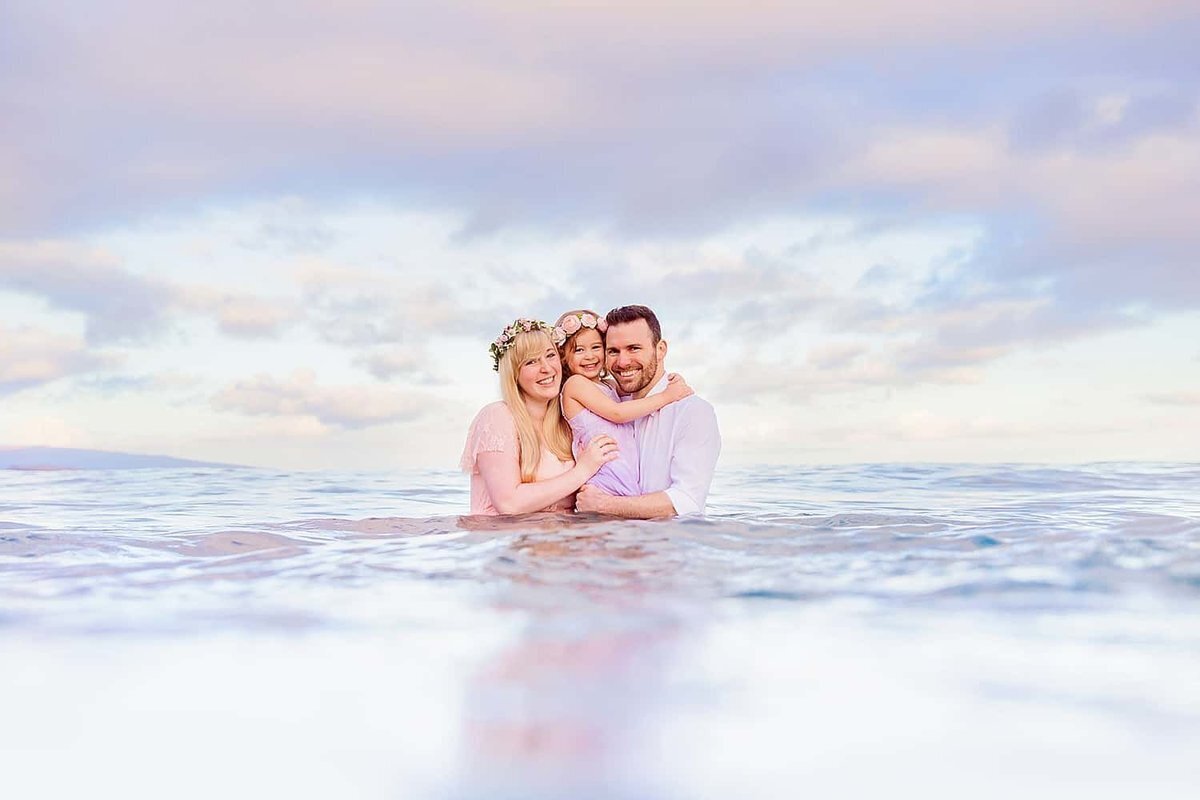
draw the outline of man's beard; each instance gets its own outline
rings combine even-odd
[[[651,384],[658,372],[658,363],[657,355],[653,354],[649,362],[643,365],[641,369],[640,379],[637,384],[631,387],[627,387],[615,373],[613,373],[622,394],[627,396],[636,394]]]

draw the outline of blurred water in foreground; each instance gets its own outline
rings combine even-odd
[[[1074,467],[882,465],[721,470],[704,520],[628,522],[546,515],[500,521],[459,516],[468,507],[464,476],[449,472],[413,474],[281,473],[240,469],[0,472],[0,781],[6,797],[675,798],[846,796],[901,792],[927,797],[1193,796],[1200,783],[1200,465],[1106,464]]]

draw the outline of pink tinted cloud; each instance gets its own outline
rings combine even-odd
[[[273,299],[224,291],[202,286],[180,286],[175,288],[175,301],[179,308],[212,317],[223,334],[236,338],[248,339],[274,338],[280,335],[287,326],[297,321],[302,315],[291,301],[284,299]]]
[[[114,364],[114,358],[89,350],[81,339],[26,326],[11,327],[0,324],[0,394],[9,393],[54,381],[65,377],[93,372]]]
[[[324,425],[352,429],[416,419],[430,410],[431,402],[418,396],[374,386],[320,386],[312,370],[299,370],[284,379],[264,374],[230,384],[212,398],[213,406],[218,409],[258,416],[279,417],[312,417]]]
[[[1035,218],[1035,235],[1002,268],[1024,278],[1043,270],[1108,292],[1102,303],[1130,290],[1122,275],[1138,260],[1149,266],[1138,278],[1153,301],[1194,302],[1181,257],[1196,245],[1195,127],[1183,116],[1158,131],[1118,124],[1148,85],[1185,107],[1196,92],[1185,56],[1157,60],[1158,40],[1200,22],[1194,2],[1081,0],[970,5],[955,0],[725,3],[430,3],[421,12],[382,3],[301,2],[286,16],[267,6],[224,3],[167,6],[139,0],[102,5],[108,13],[63,17],[32,3],[9,6],[23,67],[0,76],[0,100],[8,101],[12,172],[24,190],[0,189],[0,226],[62,226],[302,186],[327,203],[371,193],[411,206],[462,211],[480,236],[509,224],[552,229],[591,224],[627,235],[687,235],[765,216],[827,208],[872,214],[880,204],[917,218],[966,214],[999,228],[1013,215]],[[1105,150],[1084,136],[1017,146],[1011,130],[1024,102],[1060,84],[1079,96],[1083,130],[1125,131]],[[396,319],[379,318],[355,333],[364,341],[395,342],[406,332]],[[1119,44],[1119,59],[1097,69],[1093,49]],[[1032,67],[1019,59],[1032,53],[1043,59]],[[1094,269],[1104,280],[1083,280]]]

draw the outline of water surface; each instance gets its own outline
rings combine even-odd
[[[1078,466],[883,465],[722,469],[705,518],[640,523],[545,514],[506,520],[466,517],[466,480],[452,471],[411,474],[291,473],[234,469],[0,472],[0,755],[11,796],[244,796],[455,798],[841,796],[908,790],[934,797],[1146,793],[1159,797],[1192,797],[1200,769],[1200,464],[1105,464]]]

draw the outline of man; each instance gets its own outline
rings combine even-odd
[[[703,513],[721,443],[714,410],[709,403],[693,395],[636,420],[634,424],[639,456],[642,496],[614,497],[586,483],[577,494],[576,509],[580,511],[637,519],[646,519]],[[606,316],[606,366],[626,400],[663,392],[668,382],[664,362],[668,350],[657,316],[646,306],[632,305],[611,310]]]

